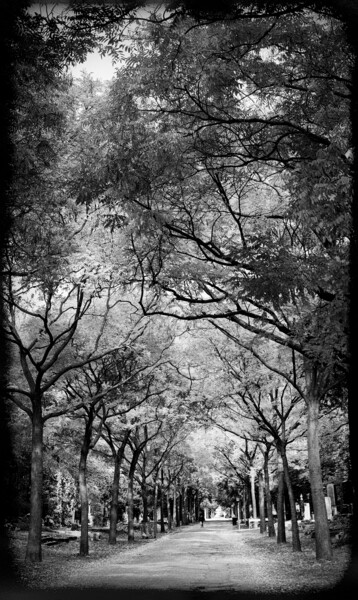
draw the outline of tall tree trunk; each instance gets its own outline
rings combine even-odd
[[[160,523],[160,527],[161,533],[165,533],[164,516],[164,477],[163,468],[161,471],[160,497],[160,510],[161,514]]]
[[[317,379],[317,371],[316,367],[306,361],[305,368],[307,414],[307,432],[308,454],[311,494],[313,505],[315,524],[316,559],[332,560],[332,552],[329,528],[324,496],[320,456],[319,445],[319,401]]]
[[[263,475],[262,471],[261,469],[258,473],[259,495],[259,500],[260,522],[260,533],[264,534],[266,530],[265,509],[265,487]]]
[[[134,541],[134,501],[134,495],[133,491],[134,483],[134,471],[130,470],[128,478],[127,500],[128,510],[128,541],[130,542]]]
[[[109,544],[112,545],[116,544],[117,529],[118,511],[118,497],[119,493],[120,473],[120,466],[117,453],[115,458],[113,478],[112,482],[111,491],[110,521],[109,534]]]
[[[33,405],[32,428],[32,443],[31,466],[31,481],[30,504],[30,515],[29,532],[26,553],[26,560],[33,562],[41,562],[42,558],[41,542],[42,528],[42,499],[43,477],[43,426],[41,396],[34,399]]]
[[[199,494],[199,490],[197,487],[196,491],[195,502],[195,521],[198,522],[199,520],[199,511],[200,501]]]
[[[176,480],[174,480],[173,489],[173,526],[174,528],[179,525],[178,524],[177,506],[176,489]]]
[[[118,515],[118,500],[120,480],[120,471],[123,459],[125,448],[131,432],[127,432],[123,440],[119,449],[115,452],[114,459],[114,470],[111,493],[110,519],[109,538],[109,544],[113,545],[116,544],[117,527]]]
[[[79,467],[79,491],[81,511],[81,525],[80,548],[79,554],[82,556],[87,556],[89,552],[88,527],[89,506],[88,505],[88,494],[86,473],[87,469],[87,461],[90,445],[92,427],[91,423],[87,422],[83,441],[81,449]]]
[[[282,460],[281,456],[278,453],[277,458],[277,469],[278,485],[277,508],[277,544],[286,543],[285,519],[284,514],[284,476]]]
[[[153,532],[154,538],[157,538],[157,525],[158,527],[157,519],[158,499],[158,485],[157,480],[155,480],[154,487],[153,509]]]
[[[285,447],[282,445],[280,449],[282,458],[284,473],[285,480],[289,498],[290,507],[291,515],[292,537],[292,545],[293,551],[301,551],[301,546],[300,541],[296,510],[294,495],[292,487]]]
[[[247,487],[245,483],[243,490],[243,519],[246,525],[247,525]]]
[[[147,485],[145,477],[143,477],[141,488],[142,501],[143,507],[142,528],[142,537],[148,537],[148,504]]]
[[[273,516],[271,496],[270,489],[269,470],[268,466],[269,458],[269,452],[267,449],[264,454],[264,476],[265,486],[266,506],[268,522],[268,537],[275,537],[276,535]]]
[[[179,503],[178,510],[179,522],[179,526],[182,526],[183,522],[183,502],[182,489],[179,494]]]
[[[188,523],[188,517],[187,519],[188,511],[188,505],[187,490],[185,486],[183,484],[182,489],[182,512],[183,510],[182,519],[183,525],[187,525]]]
[[[253,519],[257,519],[257,508],[256,504],[255,485],[255,470],[251,466],[250,471],[251,492],[252,509],[253,513]]]
[[[172,528],[172,520],[171,511],[170,492],[170,487],[168,486],[166,497],[167,507],[168,530],[170,531]]]

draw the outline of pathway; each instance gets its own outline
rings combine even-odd
[[[313,591],[315,600],[321,599],[318,589],[322,591],[324,600],[330,600],[326,566],[318,565],[314,567],[315,583],[308,577],[304,557],[294,556],[287,547],[280,565],[280,556],[273,552],[263,553],[252,544],[253,538],[261,537],[258,530],[240,530],[232,525],[231,521],[205,521],[204,527],[195,524],[146,544],[132,547],[129,551],[117,553],[96,562],[82,562],[78,570],[70,569],[64,582],[52,592],[59,595],[44,596],[50,600],[69,600],[71,593],[75,592],[74,599],[124,600],[190,600],[205,597],[223,599],[228,598],[258,600],[272,598],[285,600],[293,594],[295,600],[308,599]],[[316,582],[317,590],[311,589]]]
[[[253,585],[256,590],[267,588],[258,575],[263,569],[258,556],[249,557],[243,551],[245,536],[254,534],[252,530],[239,530],[233,527],[231,521],[222,521],[210,522],[206,521],[203,527],[195,525],[169,536],[165,536],[150,544],[139,547],[133,552],[110,559],[98,568],[94,564],[89,571],[72,576],[68,582],[69,586],[79,585],[82,581],[86,587],[96,586],[102,588],[146,589],[211,591],[224,590],[229,591],[250,589]]]

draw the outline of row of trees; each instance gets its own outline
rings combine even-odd
[[[13,360],[6,393],[12,402],[32,420],[31,520],[27,555],[30,560],[41,559],[41,509],[44,423],[66,420],[69,435],[77,436],[77,423],[84,423],[80,468],[80,499],[86,516],[86,458],[99,439],[107,443],[118,473],[129,447],[132,461],[128,471],[129,507],[136,468],[156,438],[164,453],[169,432],[187,431],[193,418],[213,423],[239,438],[259,443],[267,460],[273,446],[280,456],[291,502],[286,446],[296,437],[307,437],[309,470],[315,518],[317,558],[332,558],[323,489],[318,427],[321,414],[332,409],[345,412],[348,361],[347,338],[348,270],[352,160],[349,119],[353,55],[337,16],[319,6],[307,13],[306,3],[272,8],[239,2],[223,12],[191,14],[185,5],[136,12],[136,7],[101,6],[90,11],[75,5],[72,13],[57,16],[19,15],[19,45],[15,48],[18,89],[13,137],[16,178],[11,188],[13,224],[5,251],[3,298],[6,309],[4,328]],[[87,76],[77,85],[63,71],[65,65],[80,59],[97,44],[121,62],[114,82],[103,87]],[[180,359],[178,337],[186,327],[192,341],[195,325],[212,349],[206,353]],[[211,366],[214,355],[226,374],[222,393],[218,391],[218,370]],[[83,516],[81,553],[86,553],[87,519]],[[295,550],[299,550],[297,527],[293,527]],[[179,323],[175,332],[161,320]],[[210,389],[199,381],[215,381]]]
[[[245,348],[286,382],[306,404],[309,465],[316,525],[317,557],[330,559],[331,553],[319,453],[318,420],[322,404],[342,400],[347,374],[347,301],[350,179],[351,170],[349,121],[350,71],[353,62],[348,46],[337,56],[336,49],[343,36],[339,23],[331,17],[312,19],[312,15],[290,13],[279,18],[272,16],[224,22],[219,17],[202,24],[187,17],[174,27],[144,24],[132,41],[132,55],[112,88],[109,103],[111,125],[106,163],[110,172],[110,188],[135,215],[140,211],[141,221],[132,236],[132,251],[139,265],[138,279],[142,286],[141,304],[145,315],[162,314],[189,321],[205,319],[240,348]],[[289,351],[292,358],[279,365],[274,347]]]

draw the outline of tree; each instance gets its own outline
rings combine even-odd
[[[126,178],[120,166],[115,184],[131,205],[142,208],[141,240],[133,238],[133,249],[143,276],[142,305],[147,314],[158,312],[189,320],[207,318],[230,321],[255,334],[293,349],[301,358],[306,373],[305,396],[308,408],[310,469],[315,507],[318,558],[332,556],[321,484],[317,427],[320,404],[333,384],[346,377],[347,352],[345,345],[348,222],[342,200],[348,208],[350,188],[350,163],[346,156],[348,147],[349,50],[344,47],[336,63],[327,63],[326,48],[342,37],[341,25],[329,18],[313,24],[310,17],[289,15],[278,23],[272,17],[227,25],[224,36],[218,22],[203,30],[190,21],[177,28],[174,36],[165,29],[146,28],[147,53],[143,53],[140,42],[120,81],[130,80],[131,107],[132,147],[121,163],[131,164]],[[154,310],[146,303],[152,301],[148,290],[161,291],[162,307]],[[315,65],[310,52],[313,37],[315,48]],[[317,55],[323,79],[316,72]],[[181,132],[191,130],[190,138]],[[318,201],[308,204],[313,196]]]

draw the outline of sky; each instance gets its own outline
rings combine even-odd
[[[83,70],[93,74],[94,78],[104,80],[102,81],[109,80],[114,76],[115,68],[112,64],[112,60],[109,56],[103,57],[100,56],[99,52],[88,53],[87,59],[84,63],[74,66],[69,69],[74,78],[78,78]],[[52,13],[56,15],[60,14],[67,6],[68,3],[64,0],[55,2],[50,2],[46,0],[41,0],[37,2],[33,2],[29,9],[30,14],[38,13],[46,15]]]
[[[86,70],[85,71],[93,74],[94,79],[109,80],[114,77],[115,68],[112,64],[112,60],[109,56],[101,57],[99,52],[88,53],[87,59],[84,63],[75,65],[75,66],[70,68],[70,72],[71,72],[74,78],[80,77],[82,71]]]

